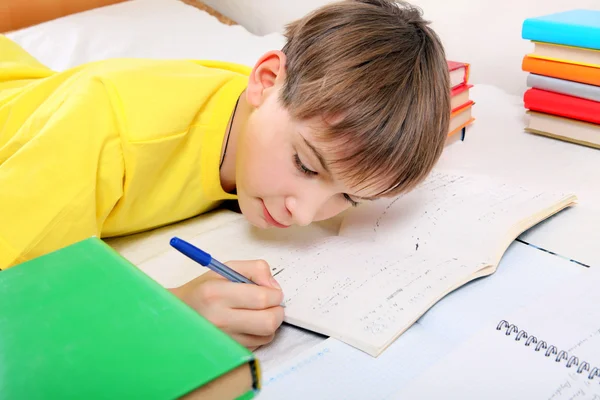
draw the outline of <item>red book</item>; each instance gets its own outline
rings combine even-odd
[[[447,60],[450,76],[451,88],[454,89],[462,85],[466,85],[468,81],[470,70],[470,64],[466,63]]]
[[[469,90],[474,86],[469,84],[463,84],[451,90],[451,108],[452,112],[456,111],[464,107],[473,103],[468,96],[470,95]]]
[[[452,88],[451,92],[451,96],[453,97],[463,93],[463,92],[467,91],[473,87],[473,85],[469,84],[461,84],[456,87]]]
[[[600,102],[571,96],[534,88],[525,91],[524,98],[525,108],[535,111],[593,123],[600,124]]]

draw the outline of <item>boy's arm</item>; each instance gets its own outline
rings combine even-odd
[[[86,77],[53,90],[16,131],[8,132],[0,126],[0,136],[7,135],[11,138],[4,146],[0,146],[0,270],[95,235],[99,236],[105,219],[121,196],[123,191],[124,167],[120,139],[111,105],[102,82],[98,78]],[[19,113],[29,109],[30,105],[16,101],[11,106],[11,113]]]

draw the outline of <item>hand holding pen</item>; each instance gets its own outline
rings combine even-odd
[[[284,314],[283,309],[280,305],[283,300],[283,293],[271,273],[269,265],[264,260],[232,261],[224,264],[212,258],[209,254],[178,238],[173,238],[170,245],[191,259],[213,270],[177,288],[171,289],[173,293],[218,327],[226,332],[243,345],[252,349],[270,342],[283,320]]]

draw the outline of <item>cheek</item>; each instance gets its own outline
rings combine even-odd
[[[250,118],[245,131],[240,138],[236,166],[236,179],[238,188],[255,197],[263,197],[286,193],[286,189],[295,179],[289,144],[283,133],[274,132],[273,123],[268,124],[263,122],[260,118]]]

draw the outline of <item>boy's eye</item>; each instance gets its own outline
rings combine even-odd
[[[315,171],[308,169],[301,161],[298,154],[296,153],[293,158],[296,166],[298,170],[304,174],[311,176],[314,176],[319,174]]]
[[[343,195],[346,201],[348,201],[351,205],[352,207],[356,207],[360,204],[359,203],[353,200],[348,194],[344,193]]]

